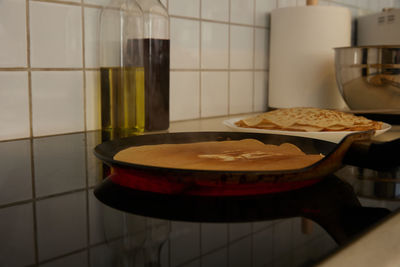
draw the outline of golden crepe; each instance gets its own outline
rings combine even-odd
[[[149,166],[163,167],[184,169],[207,170],[224,170],[241,171],[258,170],[262,171],[271,170],[283,170],[304,168],[324,158],[321,154],[306,154],[293,144],[285,143],[278,145],[265,144],[255,139],[242,139],[244,140],[226,141],[218,141],[202,142],[179,144],[168,144],[137,146],[131,147],[120,151],[114,156],[114,160]]]
[[[279,109],[249,117],[241,120],[235,123],[236,126],[248,128],[269,129],[275,130],[298,131],[310,132],[331,131],[354,131],[377,130],[382,129],[382,122],[374,121],[361,116],[356,116],[352,114],[333,110],[314,108],[299,107],[293,108]]]

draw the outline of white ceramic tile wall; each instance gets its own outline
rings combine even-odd
[[[26,67],[27,63],[26,21],[25,0],[9,0],[0,2],[0,23],[1,27],[0,38],[0,67]]]
[[[252,240],[250,236],[244,238],[230,244],[228,248],[229,266],[232,267],[252,266],[252,255],[251,246]]]
[[[103,163],[97,159],[92,150],[97,144],[101,143],[101,133],[94,131],[95,132],[91,132],[87,133],[86,138],[86,143],[87,147],[86,148],[87,166],[86,166],[88,173],[87,175],[88,179],[88,186],[92,187],[93,186],[94,186],[102,179]]]
[[[3,209],[0,210],[0,232],[1,242],[8,245],[6,246],[2,245],[2,249],[0,252],[0,266],[26,266],[33,265],[35,261],[34,233],[33,207],[32,203],[25,204]],[[21,246],[21,243],[26,244],[31,244],[31,246],[27,245]]]
[[[28,80],[28,76],[26,72],[21,72],[11,71],[9,72],[0,72],[0,125],[2,125],[0,129],[0,139],[15,138],[20,138],[30,136],[30,128],[29,99]]]
[[[27,140],[20,140],[16,143],[8,142],[4,142],[0,143],[0,149],[7,157],[0,162],[0,184],[0,188],[6,188],[9,190],[2,190],[0,197],[0,205],[14,202],[26,200],[32,198],[32,181],[30,153],[30,142]]]
[[[201,266],[228,266],[228,251],[225,247],[224,249],[219,250],[204,256],[204,257],[201,258]]]
[[[199,256],[200,254],[200,242],[198,242],[200,235],[200,225],[196,223],[176,222],[172,222],[171,226],[171,230],[173,234],[170,242],[171,250],[171,266],[177,266]],[[180,249],[185,246],[185,250]]]
[[[272,256],[273,246],[272,239],[273,231],[273,227],[269,227],[261,231],[256,235],[254,237],[252,243],[253,241],[253,256],[254,266],[270,266],[273,259]]]
[[[226,24],[217,23],[213,22],[201,22],[201,47],[202,51],[201,56],[201,65],[202,69],[228,69],[229,63],[229,26]]]
[[[111,266],[114,264],[114,256],[113,251],[109,248],[109,244],[101,244],[103,245],[96,246],[90,249],[90,255],[92,266],[104,267]]]
[[[30,2],[30,46],[31,66],[39,68],[49,68],[72,67],[78,68],[82,67],[82,21],[81,8],[77,6],[43,2]]]
[[[101,111],[100,100],[100,92],[98,89],[98,85],[100,78],[99,72],[94,70],[86,71],[86,88],[85,86],[86,97],[85,101],[86,105],[86,130],[95,130],[101,128],[101,121],[98,115]]]
[[[203,71],[201,74],[201,117],[222,116],[228,114],[228,106],[229,104],[227,100],[228,98],[229,85],[228,80],[228,71],[215,72],[217,71]]]
[[[132,238],[134,237],[133,232],[137,233],[138,232],[144,233],[145,224],[146,220],[145,217],[135,215],[121,212],[108,206],[102,204],[94,195],[93,190],[89,190],[89,221],[90,225],[89,229],[90,235],[90,243],[92,245],[119,239],[125,234],[130,233],[131,235],[129,242],[130,246],[133,247],[144,241],[145,234],[138,234],[139,238],[135,240]],[[132,230],[135,226],[135,231]]]
[[[255,29],[255,36],[254,61],[254,65],[255,69],[264,70],[266,70],[268,66],[268,43],[269,39],[268,30],[264,29]]]
[[[265,71],[255,71],[254,76],[254,111],[257,112],[262,112],[267,104],[267,92],[266,88],[268,88],[268,73]]]
[[[31,83],[32,89],[32,127],[34,136],[38,136],[65,133],[72,132],[76,132],[84,130],[84,110],[83,75],[83,71],[33,71]]]
[[[255,4],[256,6],[255,11],[256,9],[255,18],[255,25],[258,26],[268,26],[270,25],[269,21],[270,17],[269,13],[274,9],[276,8],[278,2],[274,1],[256,0]]]
[[[67,267],[71,266],[78,267],[83,267],[87,266],[88,259],[88,254],[85,250],[84,252],[73,254],[74,255],[64,257],[54,261],[39,265],[42,267]]]
[[[253,28],[245,26],[238,26],[234,25],[230,27],[230,67],[233,69],[253,69],[253,52],[254,36],[254,32]],[[246,87],[241,90],[247,91],[252,88],[245,89]]]
[[[46,137],[33,140],[34,171],[36,196],[41,197],[85,188],[85,165],[84,134],[64,135],[60,143],[60,137]],[[51,166],[47,163],[51,161]],[[65,170],[64,172],[60,172],[60,170]],[[53,178],[57,176],[57,180]]]
[[[85,8],[84,18],[85,18],[84,22],[85,54],[85,68],[97,68],[99,65],[99,59],[98,55],[99,51],[98,37],[99,25],[100,14],[101,8]]]
[[[221,0],[217,1],[213,0],[201,0],[201,10],[202,18],[204,19],[218,21],[228,22],[229,20],[229,0]]]
[[[89,199],[88,197],[89,205],[89,221],[90,225],[89,229],[90,233],[90,244],[95,244],[100,243],[106,241],[105,228],[105,224],[103,223],[106,217],[107,212],[112,212],[111,208],[107,206],[102,205],[93,194],[93,190],[91,190],[89,194]],[[116,214],[118,213],[113,213]]]
[[[199,18],[200,12],[200,0],[169,0],[169,14],[172,15],[184,16],[186,17]]]
[[[234,114],[247,113],[252,111],[253,101],[253,72],[249,71],[234,71],[230,76],[230,85],[229,108],[229,113]],[[251,90],[246,90],[248,88]]]
[[[4,140],[98,129],[100,125],[99,120],[99,87],[96,75],[98,68],[98,50],[97,35],[99,11],[102,5],[106,5],[111,0],[1,0],[0,5],[0,123],[0,140]],[[266,110],[267,97],[269,13],[277,7],[305,5],[305,0],[161,0],[168,9],[171,19],[170,27],[171,47],[171,121]],[[320,5],[343,5],[350,8],[354,16],[379,11],[384,7],[400,7],[400,0],[320,0]],[[233,78],[237,75],[244,78],[239,89],[236,83],[240,78]],[[245,97],[243,103],[239,103],[241,97]]]
[[[36,203],[37,221],[38,257],[40,261],[56,257],[63,254],[81,249],[85,247],[87,242],[86,223],[86,199],[85,192],[77,192],[59,196],[54,198],[41,200]]]
[[[232,223],[230,224],[229,225],[229,241],[234,241],[242,238],[249,235],[252,231],[252,224],[250,223]]]
[[[171,79],[170,84],[171,85],[170,92],[170,113],[171,119],[176,120],[182,120],[194,118],[199,117],[200,113],[199,93],[200,89],[199,80],[200,80],[199,73],[194,71],[175,71],[171,72],[170,79]]]
[[[293,232],[292,225],[292,220],[285,220],[281,222],[273,225],[273,230],[272,241],[274,245],[273,256],[274,259],[279,259],[284,257],[281,256],[286,255],[288,251],[292,251],[293,249],[292,230]]]
[[[199,69],[200,53],[200,41],[200,23],[197,21],[178,18],[171,18],[170,23],[170,36],[171,40],[170,59],[170,65],[171,69]]]
[[[206,254],[216,249],[226,246],[228,243],[228,230],[225,224],[211,223],[202,223],[201,226],[201,250],[202,254]],[[207,266],[209,265],[204,265]]]
[[[231,0],[231,8],[230,19],[232,23],[244,24],[249,25],[254,25],[254,0]]]
[[[263,230],[267,228],[277,222],[278,221],[272,220],[268,220],[270,221],[264,221],[254,222],[252,226],[254,232],[258,232]]]

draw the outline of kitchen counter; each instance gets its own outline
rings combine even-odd
[[[327,230],[318,223],[301,216],[317,212],[307,205],[314,203],[326,191],[325,199],[328,194],[346,196],[345,205],[358,208],[358,200],[363,207],[386,211],[392,214],[400,207],[398,199],[379,198],[368,195],[372,187],[363,188],[361,182],[353,177],[354,169],[345,168],[324,182],[303,190],[251,199],[235,200],[242,210],[247,206],[256,206],[266,212],[257,219],[223,223],[195,221],[175,220],[154,216],[144,216],[121,211],[103,204],[92,193],[104,179],[104,166],[93,154],[93,148],[102,141],[100,131],[87,132],[0,142],[1,157],[0,166],[0,241],[0,266],[117,266],[144,266],[144,262],[158,262],[164,266],[311,266],[332,255],[329,260],[339,256],[345,266],[349,257],[346,249],[353,251],[350,245],[335,241],[335,234],[342,233],[334,227]],[[171,123],[169,132],[206,131],[230,131],[222,123],[227,117],[212,118]],[[398,236],[399,229],[393,226],[399,216],[393,215],[370,234],[385,228],[385,235],[379,234],[375,242],[381,249],[392,244],[387,238]],[[396,138],[400,132],[400,127],[396,126],[376,139],[386,141]],[[363,247],[366,242],[372,246],[369,235],[362,231],[361,238],[354,238],[353,246]],[[325,204],[336,209],[338,204],[329,201]],[[298,203],[305,203],[297,206],[297,210],[288,206]],[[151,202],[155,199],[145,195]],[[327,225],[335,225],[330,220]],[[224,202],[217,202],[223,207]],[[142,202],[144,207],[149,203]]]

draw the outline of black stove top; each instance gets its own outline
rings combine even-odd
[[[288,192],[264,195],[222,197],[180,196],[168,196],[125,188],[104,180],[104,166],[93,154],[93,148],[102,141],[99,132],[81,133],[4,142],[0,142],[1,159],[0,164],[0,266],[212,266],[311,266],[344,245],[361,235],[400,207],[400,188],[399,171],[381,172],[347,166],[312,186]]]

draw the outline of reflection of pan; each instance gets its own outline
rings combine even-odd
[[[203,196],[179,194],[169,195],[136,190],[118,185],[107,179],[95,189],[94,194],[103,203],[119,210],[139,215],[171,220],[195,222],[247,222],[299,217],[307,218],[319,224],[332,236],[337,243],[344,244],[389,214],[389,210],[381,208],[362,207],[357,198],[351,185],[334,176],[328,175],[321,182],[301,189],[273,194],[230,196]]]
[[[302,187],[314,183],[323,177],[339,169],[343,163],[353,163],[359,165],[367,164],[369,168],[381,167],[384,162],[393,165],[399,164],[399,157],[392,157],[393,153],[386,151],[388,147],[393,151],[399,151],[400,139],[389,143],[373,144],[369,141],[374,132],[370,131],[356,133],[349,135],[338,144],[320,140],[293,136],[251,133],[225,132],[202,132],[153,134],[124,138],[106,142],[99,145],[95,148],[95,155],[113,168],[113,174],[109,177],[114,183],[140,190],[172,194],[179,193],[201,195],[233,195],[258,194],[285,191]],[[226,171],[178,169],[156,167],[131,164],[113,160],[113,156],[121,150],[131,146],[171,143],[175,144],[206,141],[238,140],[247,138],[253,138],[269,144],[280,144],[286,142],[294,144],[307,153],[321,153],[326,156],[320,161],[308,167],[294,170],[274,171]]]

